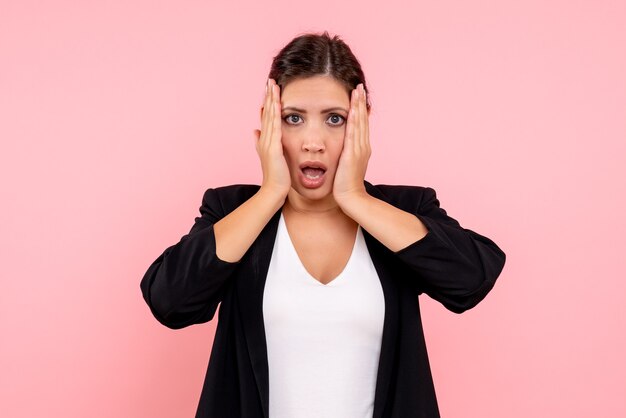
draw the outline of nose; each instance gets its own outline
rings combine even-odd
[[[308,141],[303,143],[302,150],[308,152],[322,152],[325,150],[325,146],[321,143],[317,142]]]
[[[302,151],[309,152],[325,152],[325,141],[322,136],[321,132],[317,131],[315,132],[310,132],[305,137],[302,143]]]

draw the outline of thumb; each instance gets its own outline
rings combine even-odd
[[[258,142],[259,138],[260,140],[261,131],[258,129],[254,129],[254,131],[253,132]]]

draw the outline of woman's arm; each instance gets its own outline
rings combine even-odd
[[[283,205],[285,198],[281,195],[261,187],[258,192],[232,212],[214,225],[214,229],[216,244],[216,250],[218,258],[231,263],[238,262],[249,248],[272,217]]]
[[[445,210],[441,208],[434,189],[405,186],[376,186],[386,194],[393,205],[370,195],[355,194],[349,199],[342,201],[342,209],[373,236],[392,251],[410,270],[415,272],[415,286],[418,291],[426,293],[452,311],[460,313],[473,307],[481,301],[491,289],[504,266],[506,255],[492,240],[471,230],[463,228],[456,220],[448,216]]]
[[[263,172],[263,184],[252,188],[237,186],[227,195],[227,201],[221,200],[219,191],[227,188],[209,189],[205,192],[200,210],[202,216],[197,218],[188,235],[181,238],[180,242],[168,248],[151,265],[141,281],[141,288],[143,296],[157,320],[168,327],[175,329],[212,320],[228,279],[238,263],[271,218],[283,204],[290,187],[289,173],[282,149],[279,87],[270,78],[266,92],[265,102],[262,111],[262,129],[255,131],[257,136],[256,149],[259,155]]]
[[[368,161],[371,154],[371,147],[369,141],[369,114],[366,107],[366,94],[361,83],[351,93],[349,112],[343,147],[333,185],[333,195],[342,210],[392,251],[397,251],[418,240],[425,236],[427,232],[426,226],[416,217],[368,194],[364,185],[364,179]]]
[[[208,189],[204,193],[200,210],[201,216],[195,218],[195,222],[188,234],[182,237],[178,243],[167,248],[149,267],[141,280],[140,287],[144,298],[155,318],[164,325],[175,330],[193,324],[206,322],[212,319],[218,304],[221,300],[224,286],[237,264],[221,260],[216,254],[216,239],[214,229],[215,224],[226,216],[233,202],[228,202],[225,209],[220,196],[220,189]],[[237,186],[240,194],[237,198],[243,200],[249,198],[255,190],[248,187]]]
[[[371,154],[366,96],[363,86],[359,85],[351,94],[351,105],[344,140],[344,145],[335,177],[333,192],[335,199],[343,211],[396,255],[413,274],[411,279],[419,293],[424,292],[439,301],[451,311],[459,313],[471,308],[483,299],[492,287],[504,266],[505,254],[493,241],[468,229],[463,228],[440,207],[434,189],[405,186],[377,186],[379,192],[389,198],[383,200],[369,194],[366,190],[364,179],[368,161]]]
[[[263,183],[259,192],[214,226],[217,243],[217,254],[222,260],[233,262],[240,260],[270,219],[284,203],[291,186],[291,180],[287,164],[283,152],[282,141],[280,101],[280,88],[272,79],[268,79],[265,101],[262,111],[262,129],[254,131],[257,136],[256,149],[259,156],[263,173]]]
[[[422,221],[412,214],[397,208],[386,202],[376,198],[365,192],[352,194],[349,199],[344,199],[341,204],[342,211],[358,223],[379,241],[392,251],[396,252],[421,239],[427,234],[428,230]]]

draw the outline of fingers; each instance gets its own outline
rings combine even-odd
[[[262,114],[262,125],[261,129],[257,135],[257,151],[269,151],[270,149],[279,148],[279,152],[282,153],[281,128],[282,123],[280,105],[280,86],[272,79],[268,79],[266,86],[266,92]]]
[[[275,135],[276,123],[276,119],[277,115],[275,102],[276,100],[276,91],[277,87],[273,79],[267,79],[266,91],[262,114],[262,124],[259,137],[258,137],[261,149],[267,149],[272,144],[272,140]]]
[[[261,146],[261,148],[265,145],[265,141],[264,141],[268,127],[268,119],[270,106],[270,95],[269,84],[270,80],[268,79],[266,86],[266,91],[262,110],[261,127],[259,134],[257,138],[258,139],[257,146],[257,151]]]
[[[344,148],[353,153],[357,153],[361,147],[360,128],[361,120],[359,103],[360,95],[359,97],[360,92],[357,85],[357,88],[353,89],[351,93],[349,117],[348,125],[346,129],[346,138],[344,142]]]
[[[281,115],[280,92],[280,86],[278,85],[272,79],[272,92],[273,112],[272,119],[273,117],[272,130],[272,143],[275,143],[274,146],[280,146],[282,153],[281,132]]]
[[[351,147],[354,135],[355,115],[354,102],[355,92],[356,91],[352,90],[350,100],[350,108],[348,113],[348,117],[344,139],[344,146],[343,144],[344,149]]]
[[[361,130],[361,147],[363,152],[369,153],[369,134],[368,117],[366,103],[366,93],[363,84],[361,84],[360,87],[361,92],[360,97],[359,104],[361,123],[360,122]]]
[[[357,155],[363,154],[369,156],[371,153],[369,141],[369,133],[368,118],[366,102],[366,93],[361,83],[356,88],[351,91],[350,107],[344,140],[344,149]]]
[[[272,81],[270,78],[269,82],[268,107],[267,120],[267,124],[266,129],[264,133],[265,137],[265,147],[269,147],[271,143],[271,136],[272,138],[271,132],[273,124],[274,109],[273,100],[273,90]]]
[[[358,144],[358,150],[366,154],[369,153],[369,136],[368,117],[366,105],[366,93],[362,83],[356,87],[356,97],[357,118],[356,124],[357,126],[355,140]]]
[[[268,79],[266,86],[266,92],[264,105],[263,116],[263,123],[261,131],[263,133],[267,132],[267,128],[269,127],[269,123],[270,121],[269,117],[271,101],[271,93],[270,86],[271,80]]]
[[[361,92],[358,84],[355,90],[355,104],[356,114],[355,112],[354,148],[355,152],[360,152],[362,147],[362,133],[363,129],[362,124],[361,105],[360,107],[361,99]]]

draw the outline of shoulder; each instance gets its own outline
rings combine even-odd
[[[400,185],[378,184],[375,185],[365,181],[366,191],[371,195],[387,202],[399,208],[406,210],[415,210],[436,199],[436,192],[432,187],[412,185]]]
[[[259,190],[260,185],[248,184],[233,184],[235,185],[230,185],[208,188],[204,193],[202,201],[202,205],[208,207],[219,207],[224,214],[229,213],[251,197]]]

